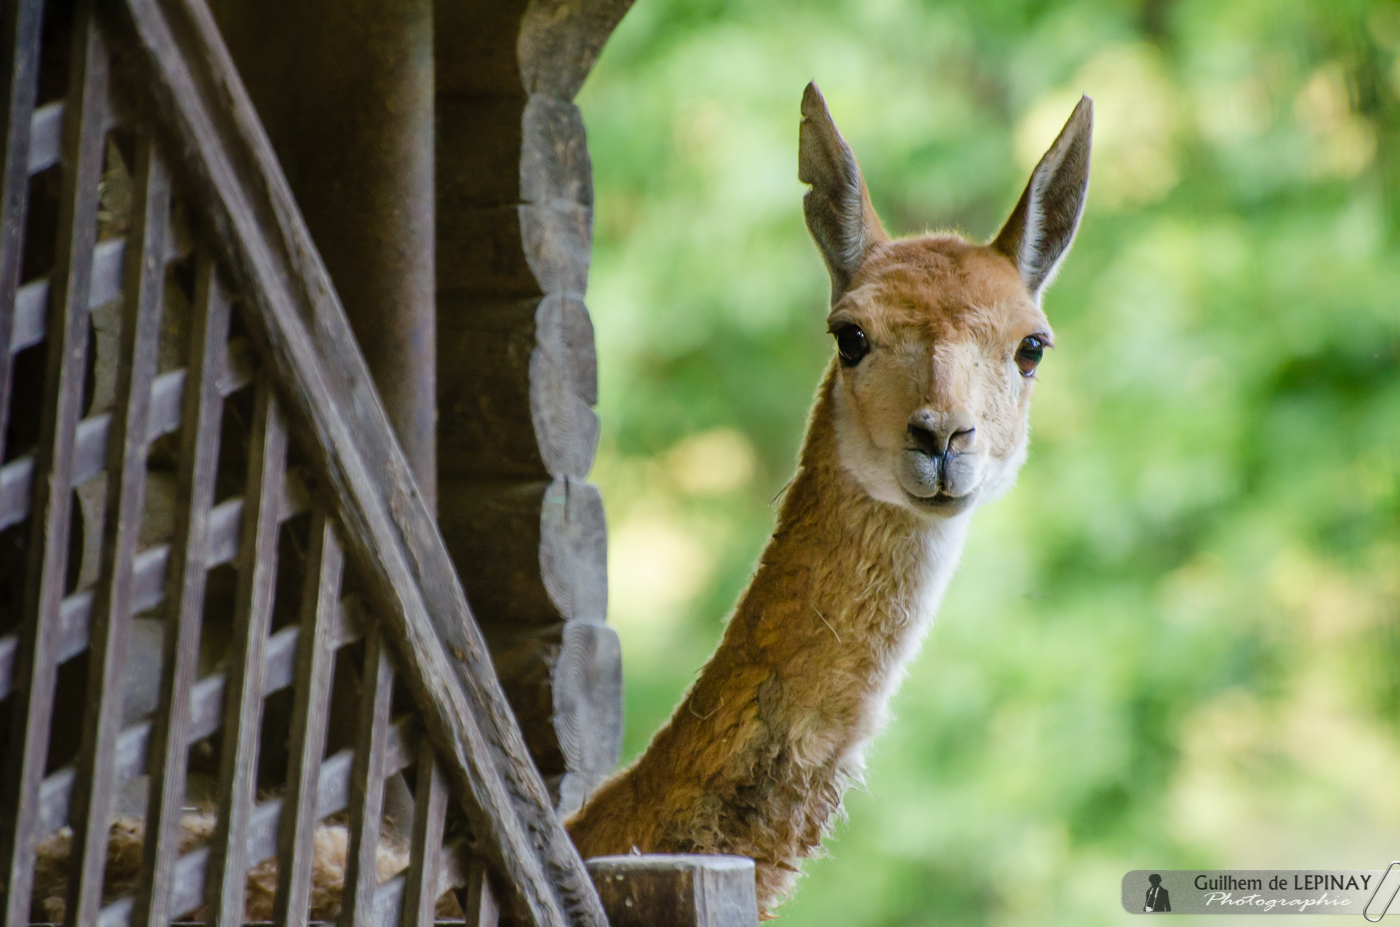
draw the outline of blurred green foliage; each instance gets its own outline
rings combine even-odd
[[[629,757],[640,751],[705,660],[772,524],[771,499],[790,474],[811,396],[832,349],[824,330],[827,278],[802,223],[795,159],[800,91],[815,77],[862,164],[878,210],[894,233],[952,226],[980,239],[993,233],[1081,91],[1096,100],[1095,167],[1079,241],[1045,302],[1057,335],[1034,401],[1032,455],[1014,492],[978,513],[961,571],[895,705],[897,718],[873,751],[866,788],[847,795],[848,817],[781,914],[792,925],[1122,923],[1118,879],[1130,867],[1384,867],[1400,838],[1400,497],[1400,4],[1334,0],[638,0],[581,93],[596,175],[596,253],[589,295],[598,335],[604,438],[596,471],[610,514],[611,617],[624,641]]]

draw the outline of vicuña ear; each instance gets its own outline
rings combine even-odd
[[[1074,238],[1083,210],[1088,185],[1092,126],[1092,101],[1086,96],[1081,99],[1057,138],[1036,167],[1016,207],[992,245],[1013,260],[1031,297],[1038,300],[1042,291],[1053,279]]]
[[[799,180],[812,186],[804,198],[804,211],[808,228],[822,253],[831,277],[833,303],[845,292],[858,268],[872,248],[886,237],[875,213],[854,155],[835,127],[821,93],[814,82],[806,86],[802,102],[799,147]]]

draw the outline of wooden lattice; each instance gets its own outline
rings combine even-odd
[[[0,865],[7,926],[47,919],[32,907],[37,862],[63,853],[68,924],[163,925],[196,912],[211,925],[243,923],[247,873],[276,864],[273,921],[304,924],[310,916],[313,850],[328,824],[347,829],[342,924],[431,924],[440,895],[454,887],[470,922],[489,916],[482,866],[510,910],[529,923],[601,923],[601,908],[534,772],[437,534],[412,485],[331,291],[201,1],[187,0],[62,4],[9,0],[3,5],[4,169],[0,221],[0,690],[4,765],[0,779]],[[386,782],[408,770],[412,813],[399,835],[384,835]],[[122,827],[142,851],[130,883],[115,883],[108,837]],[[191,817],[210,824],[191,837]]]

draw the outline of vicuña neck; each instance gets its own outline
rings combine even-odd
[[[863,748],[884,724],[889,697],[925,633],[961,552],[969,514],[935,522],[869,497],[839,462],[832,416],[834,371],[828,373],[813,413],[798,472],[784,496],[775,531],[714,655],[674,714],[633,766],[603,786],[569,827],[584,856],[630,852],[732,853],[753,857],[758,865],[760,907],[774,905],[790,887],[801,859],[815,851],[848,783],[861,777]]]

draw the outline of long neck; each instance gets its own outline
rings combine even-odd
[[[832,373],[828,373],[813,413],[798,472],[785,495],[775,531],[713,657],[665,727],[634,766],[603,787],[570,827],[584,855],[626,851],[732,853],[751,856],[758,862],[760,904],[772,904],[788,889],[797,863],[816,848],[849,780],[861,776],[863,747],[883,724],[889,697],[928,626],[962,549],[967,516],[935,523],[869,497],[839,463],[832,417]]]

